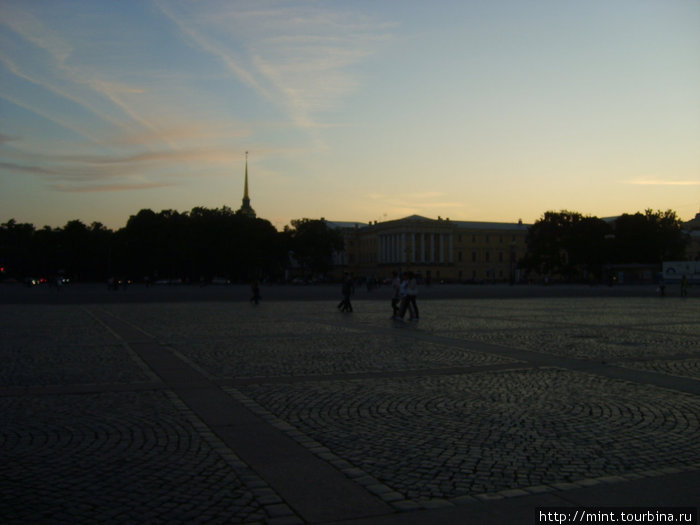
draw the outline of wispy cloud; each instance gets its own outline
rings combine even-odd
[[[175,184],[169,183],[154,183],[129,183],[105,185],[87,185],[73,186],[65,184],[54,184],[50,186],[54,191],[79,193],[104,192],[114,192],[140,190],[150,190],[172,186]]]
[[[283,2],[268,2],[263,9],[258,3],[209,3],[203,11],[200,4],[196,13],[175,3],[158,0],[157,4],[163,13],[177,25],[184,35],[206,52],[215,56],[246,85],[268,102],[280,107],[297,128],[313,130],[324,126],[321,113],[339,108],[347,96],[360,87],[362,81],[349,68],[374,53],[378,41],[388,38],[388,25],[368,19],[350,11],[335,11],[315,2],[291,5]]]
[[[0,161],[0,172],[15,176],[34,176],[43,181],[48,189],[54,191],[78,193],[148,190],[185,184],[194,177],[206,177],[221,171],[216,166],[229,166],[242,161],[242,154],[224,149],[195,148],[170,150],[166,149],[117,155],[113,154],[84,154],[38,153],[24,151],[20,149],[9,148],[6,156],[7,160]],[[196,173],[189,173],[185,179],[181,175],[188,166],[197,168]]]
[[[700,186],[700,180],[662,180],[658,179],[654,180],[646,180],[643,179],[639,180],[631,180],[625,181],[626,184],[637,185],[662,186]]]
[[[157,128],[140,111],[125,99],[143,93],[144,89],[140,86],[130,85],[112,78],[115,74],[122,75],[119,71],[111,72],[95,63],[83,64],[73,59],[76,49],[84,50],[91,45],[68,33],[55,31],[51,25],[26,9],[7,4],[2,11],[1,23],[22,39],[42,50],[40,66],[36,63],[29,63],[23,56],[21,61],[14,59],[7,53],[0,51],[0,62],[14,75],[74,104],[113,127],[128,129],[132,123],[153,131]],[[69,122],[54,111],[38,109],[34,104],[19,97],[5,94],[4,98],[80,135],[92,141],[96,140],[93,133],[77,125],[78,119]]]
[[[0,132],[0,145],[18,140],[18,137],[4,134]]]
[[[60,173],[56,170],[38,166],[32,165],[27,165],[11,162],[0,162],[0,170],[5,170],[10,172],[21,173],[25,173],[37,175],[56,175]]]
[[[28,101],[23,100],[18,97],[0,90],[0,98],[43,118],[67,130],[71,131],[77,135],[90,142],[95,142],[95,138],[86,130],[80,126],[69,120],[57,115],[52,112],[43,110]]]

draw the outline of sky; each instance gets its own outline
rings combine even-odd
[[[247,150],[251,206],[280,229],[297,217],[363,222],[391,220],[415,214],[456,220],[533,223],[547,211],[569,210],[600,217],[672,208],[685,221],[700,211],[700,2],[693,0],[511,0],[356,0],[350,1],[200,0],[60,0],[0,0],[0,219],[59,227],[74,219],[118,229],[141,209],[188,211],[196,207],[241,207]]]

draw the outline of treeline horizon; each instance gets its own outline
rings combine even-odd
[[[36,229],[32,224],[9,221],[0,226],[0,264],[4,278],[52,277],[64,275],[78,281],[102,281],[110,278],[134,281],[168,279],[181,279],[192,282],[209,282],[215,278],[224,278],[236,283],[256,279],[282,279],[289,265],[290,251],[301,270],[313,273],[324,273],[329,270],[333,251],[342,249],[343,241],[340,233],[327,227],[324,220],[295,219],[280,232],[267,220],[244,215],[225,206],[221,208],[196,207],[188,212],[164,210],[157,213],[149,209],[143,209],[130,217],[124,227],[113,231],[97,221],[87,225],[79,220],[68,221],[64,227]]]
[[[660,265],[663,261],[686,260],[686,251],[690,238],[682,229],[682,223],[674,210],[658,211],[647,209],[644,213],[622,214],[612,221],[565,210],[558,212],[548,211],[529,228],[527,238],[527,253],[520,263],[522,268],[543,275],[558,275],[570,281],[593,278],[601,280],[610,276],[610,267],[614,265]]]
[[[124,227],[113,231],[97,221],[87,225],[78,219],[69,221],[61,228],[44,227],[40,229],[29,223],[18,223],[13,218],[0,226],[0,278],[22,280],[28,278],[65,276],[78,281],[103,281],[109,278],[135,280],[181,279],[191,282],[209,282],[215,278],[224,278],[233,282],[243,282],[255,279],[284,280],[292,263],[305,275],[325,275],[332,267],[332,253],[344,249],[342,233],[327,226],[324,219],[295,219],[280,232],[266,219],[249,217],[226,206],[219,208],[196,207],[187,212],[143,209],[128,219]],[[611,221],[564,210],[547,212],[528,229],[527,254],[517,263],[519,268],[541,275],[555,274],[574,281],[588,274],[602,278],[604,267],[614,264],[659,264],[664,260],[684,260],[688,239],[681,227],[682,223],[674,210],[624,214]]]

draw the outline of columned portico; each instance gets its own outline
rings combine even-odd
[[[453,248],[454,244],[453,233],[420,230],[418,231],[400,231],[393,233],[380,233],[377,238],[377,260],[379,264],[417,264],[421,265],[434,264],[454,264],[454,258]]]
[[[436,220],[415,215],[401,219],[379,223],[375,222],[358,229],[357,224],[347,238],[346,246],[350,248],[347,263],[348,269],[359,275],[372,275],[385,278],[394,270],[408,270],[416,272],[426,278],[455,282],[472,279],[503,280],[512,273],[512,261],[502,261],[503,246],[513,246],[516,261],[526,250],[526,237],[528,226],[521,223],[485,223],[444,220],[440,218]]]

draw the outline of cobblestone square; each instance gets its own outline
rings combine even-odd
[[[5,467],[0,487],[0,519],[4,524],[49,521],[53,523],[135,522],[284,523],[318,522],[299,499],[298,488],[284,485],[256,451],[256,437],[245,428],[264,430],[270,452],[297,444],[299,456],[326,466],[395,513],[567,491],[602,484],[620,488],[634,480],[700,470],[700,314],[699,302],[631,297],[597,298],[422,300],[419,323],[391,321],[389,301],[356,298],[352,315],[338,313],[335,300],[265,301],[259,305],[225,301],[75,304],[0,304],[0,359],[0,460]],[[217,394],[220,404],[207,409],[199,392]],[[247,428],[232,414],[238,414],[258,423]]]

